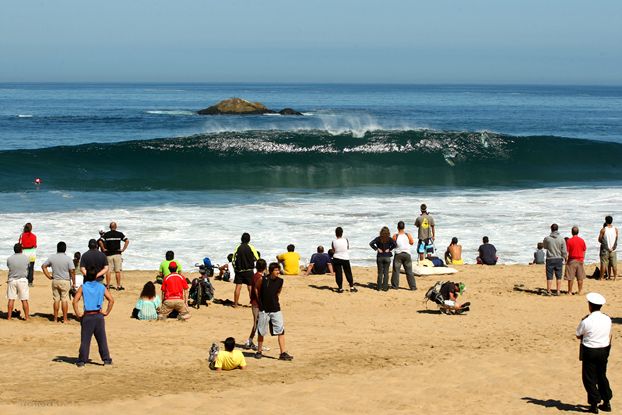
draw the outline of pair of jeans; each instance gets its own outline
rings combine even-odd
[[[84,314],[81,321],[81,342],[79,352],[78,362],[83,363],[88,363],[89,359],[90,346],[93,335],[94,335],[98,345],[100,357],[104,363],[111,362],[107,341],[105,326],[105,319],[103,314]]]
[[[32,285],[34,281],[34,270],[35,262],[29,262],[28,269],[27,268],[28,273],[27,274],[27,278],[29,285]]]
[[[400,274],[400,270],[402,266],[404,267],[406,274],[407,281],[410,289],[412,290],[416,289],[416,283],[414,275],[412,269],[412,259],[410,254],[406,252],[402,252],[395,255],[393,261],[393,270],[391,284],[392,288],[399,289]]]
[[[389,270],[391,263],[391,256],[377,256],[377,267],[378,271],[377,282],[377,290],[388,290],[389,278]]]
[[[335,274],[336,283],[339,289],[342,289],[343,281],[343,274],[345,273],[346,278],[351,288],[354,284],[350,263],[350,261],[336,258],[332,258],[332,262]]]

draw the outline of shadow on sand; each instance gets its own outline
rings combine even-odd
[[[579,405],[564,403],[558,400],[548,399],[546,400],[527,397],[520,398],[530,404],[538,405],[547,408],[554,408],[558,410],[558,411],[575,412],[587,413],[590,407],[586,405]]]

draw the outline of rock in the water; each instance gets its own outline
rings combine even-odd
[[[203,115],[218,115],[222,114],[237,115],[254,115],[270,113],[275,113],[263,105],[264,104],[250,102],[240,98],[231,98],[226,100],[221,101],[215,105],[209,107],[198,111],[198,114]]]
[[[291,108],[285,108],[280,111],[279,110],[279,114],[284,115],[289,115],[302,116],[303,114]]]

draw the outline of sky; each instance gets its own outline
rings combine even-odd
[[[0,82],[286,82],[547,84],[622,85],[622,0],[548,0],[315,0],[303,2],[291,0],[109,0],[102,2],[83,0],[44,0],[10,1],[0,1]]]

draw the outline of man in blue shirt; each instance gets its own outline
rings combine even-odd
[[[87,271],[85,276],[83,285],[77,291],[72,303],[76,316],[81,319],[81,341],[78,360],[76,364],[79,367],[83,367],[89,360],[90,343],[94,334],[98,345],[100,356],[105,365],[112,365],[112,360],[109,353],[105,329],[105,316],[109,315],[114,305],[114,300],[108,289],[102,284],[96,281],[97,271],[95,267],[90,267]],[[83,313],[79,311],[78,302],[83,298],[84,309]],[[104,298],[108,301],[106,312],[102,311],[103,302]]]

